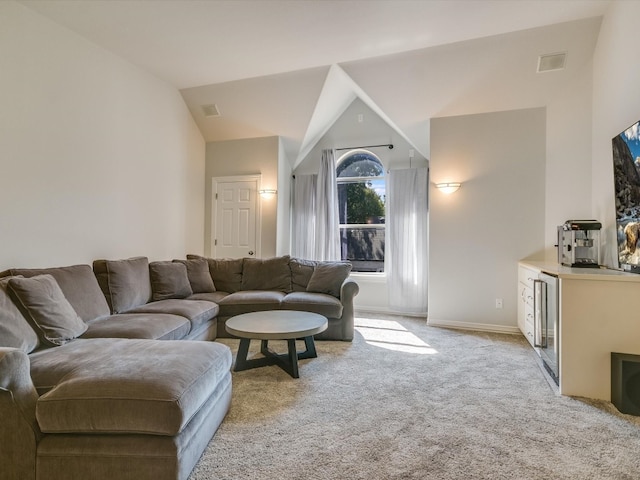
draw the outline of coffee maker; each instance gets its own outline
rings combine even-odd
[[[600,235],[601,223],[594,220],[567,220],[564,224],[558,227],[558,263],[567,266],[572,267],[599,268],[600,243]]]

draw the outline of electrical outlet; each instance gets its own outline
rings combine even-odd
[[[503,299],[501,298],[496,298],[495,303],[495,308],[498,309],[502,309],[503,307]]]

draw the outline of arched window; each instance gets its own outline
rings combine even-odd
[[[352,262],[354,272],[384,272],[385,226],[385,200],[386,196],[384,170],[384,166],[378,157],[368,150],[356,149],[347,152],[337,160],[336,170],[339,205],[339,216],[342,259]]]

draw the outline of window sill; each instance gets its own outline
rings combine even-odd
[[[382,272],[378,273],[379,272],[351,272],[350,277],[357,281],[365,281],[371,283],[386,283],[387,279],[386,273]]]

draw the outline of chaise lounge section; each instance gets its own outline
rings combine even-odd
[[[231,398],[231,351],[221,343],[185,340],[194,329],[189,318],[170,313],[159,314],[137,313],[112,315],[90,266],[85,265],[20,272],[32,276],[12,275],[0,280],[0,410],[3,420],[0,424],[0,479],[127,479],[182,480],[186,479],[229,409]],[[109,320],[112,338],[90,338]],[[218,311],[210,302],[194,302],[213,315]],[[129,328],[128,323],[138,324],[137,330]],[[214,317],[206,321],[215,325]],[[199,309],[187,308],[190,313]],[[113,338],[129,336],[141,338]]]
[[[3,455],[3,478],[50,480],[57,479],[186,479],[229,409],[231,398],[230,352],[219,343],[190,341],[158,341],[109,339],[94,339],[75,342],[55,349],[55,355],[30,360],[26,353],[17,349],[0,348],[0,402],[4,418],[10,418],[11,433],[2,428]],[[61,368],[46,368],[45,364],[54,365],[62,358]],[[10,444],[9,453],[3,448]]]

